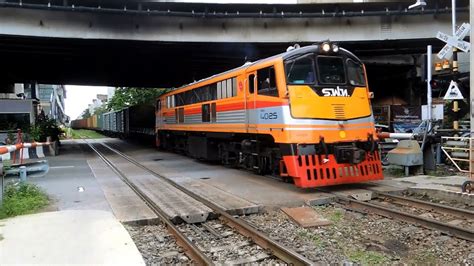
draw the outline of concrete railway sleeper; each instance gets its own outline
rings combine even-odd
[[[167,182],[179,190],[205,205],[214,211],[218,216],[222,224],[232,228],[240,234],[251,239],[256,244],[265,250],[269,251],[274,256],[288,264],[297,265],[312,265],[314,263],[292,249],[286,247],[272,239],[267,235],[253,227],[243,220],[236,218],[229,214],[223,209],[214,203],[187,189],[172,180],[166,178],[138,162],[129,156],[117,150],[105,143],[100,143],[104,146],[133,164],[143,169],[158,178]],[[262,254],[257,254],[254,259],[257,260],[267,258]],[[237,263],[250,263],[253,261],[243,261],[245,262],[233,261]],[[208,225],[206,225],[197,231],[204,231]],[[190,229],[195,232],[196,230]]]
[[[159,218],[163,223],[166,227],[169,232],[173,235],[179,245],[184,249],[186,254],[197,264],[202,265],[209,265],[213,264],[212,260],[211,260],[187,237],[170,221],[162,210],[156,206],[156,204],[145,194],[135,185],[116,167],[107,159],[105,155],[98,150],[94,145],[86,141],[90,148],[103,160],[105,164],[113,170],[121,179],[125,183],[142,199]]]

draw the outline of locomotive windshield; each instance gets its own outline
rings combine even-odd
[[[308,56],[301,57],[289,62],[286,64],[287,78],[287,82],[290,84],[314,84],[315,80],[315,73],[314,60],[312,55],[306,55]]]
[[[349,58],[344,61],[344,57],[334,56],[318,56],[315,58],[313,54],[309,54],[286,62],[285,66],[287,74],[287,84],[314,84],[317,80],[317,84],[328,85],[334,84],[335,85],[349,84],[353,86],[364,86],[366,85],[363,65]]]
[[[359,63],[358,63],[351,59],[347,59],[346,61],[347,71],[349,82],[351,85],[356,86],[364,86],[366,85],[364,71],[363,66]]]
[[[343,60],[341,57],[325,56],[317,56],[317,64],[319,79],[318,78],[319,83],[324,84],[346,84],[346,79]]]

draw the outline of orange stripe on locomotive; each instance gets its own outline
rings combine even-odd
[[[156,130],[158,134],[157,143],[163,145],[162,133],[187,132],[189,136],[205,133],[231,133],[243,136],[271,136],[274,143],[280,147],[289,147],[290,152],[282,152],[278,165],[280,175],[291,177],[298,187],[314,187],[383,179],[380,160],[377,149],[376,136],[364,66],[357,57],[342,48],[337,52],[322,53],[322,44],[301,48],[249,64],[183,87],[161,96],[158,101]],[[304,72],[308,70],[309,81],[304,79]],[[300,70],[293,75],[293,69]]]

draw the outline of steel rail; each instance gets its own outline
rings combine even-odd
[[[453,207],[431,202],[400,196],[382,192],[376,192],[376,195],[381,196],[385,198],[390,198],[396,202],[403,203],[420,208],[431,211],[435,211],[443,213],[448,213],[456,217],[470,219],[474,220],[474,211],[467,210]]]
[[[121,171],[97,149],[91,144],[85,140],[91,149],[103,160],[105,164],[115,172],[120,178],[120,179],[130,187],[146,204],[159,218],[165,225],[168,230],[175,238],[178,244],[184,249],[186,254],[193,259],[196,264],[203,265],[214,265],[214,263],[193,243],[184,235],[179,231],[175,225],[171,222],[163,211],[145,194],[132,182],[127,178],[125,174]]]
[[[226,211],[212,202],[188,190],[174,181],[163,176],[151,169],[141,164],[129,156],[115,149],[104,143],[100,143],[104,146],[121,156],[125,159],[153,175],[154,176],[164,181],[212,209],[217,215],[218,213],[220,219],[229,226],[233,228],[243,235],[248,237],[261,247],[271,251],[274,255],[288,264],[297,265],[313,265],[314,263],[292,249],[286,247],[270,238],[269,237],[253,227],[245,221],[234,217],[226,212]]]
[[[354,200],[348,197],[337,195],[337,199],[340,201],[349,203],[347,204],[351,209],[366,212],[372,212],[382,216],[386,217],[416,224],[429,229],[434,229],[453,236],[470,241],[474,241],[474,231],[460,227],[441,222],[437,220],[427,218],[389,208],[372,203]]]

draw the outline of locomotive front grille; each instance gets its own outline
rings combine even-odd
[[[335,104],[333,105],[334,117],[337,119],[346,119],[345,110],[345,105],[341,104]]]

